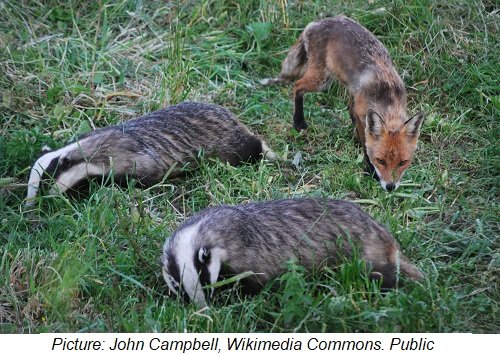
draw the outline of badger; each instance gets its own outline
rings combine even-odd
[[[293,198],[230,206],[222,205],[206,209],[188,219],[165,242],[162,255],[162,274],[171,292],[202,307],[207,306],[208,295],[203,290],[224,277],[250,272],[251,276],[244,279],[244,291],[251,293],[257,292],[270,280],[280,275],[286,268],[286,262],[293,260],[311,272],[324,266],[337,266],[348,258],[359,256],[370,270],[369,278],[381,280],[381,288],[394,288],[398,283],[400,273],[413,280],[421,280],[425,276],[401,254],[399,245],[383,225],[379,223],[353,202],[323,198]]]
[[[107,177],[111,172],[115,182],[124,185],[129,178],[135,179],[141,187],[149,187],[163,180],[168,172],[168,177],[176,177],[188,169],[196,167],[200,151],[207,157],[216,157],[232,165],[237,165],[243,162],[252,162],[263,156],[270,161],[276,157],[263,140],[255,135],[228,110],[217,105],[191,102],[184,102],[120,124],[99,129],[79,137],[75,142],[55,151],[46,152],[33,164],[29,178],[26,206],[33,205],[42,181],[46,178],[51,178],[53,182],[51,192],[66,192],[92,177]]]

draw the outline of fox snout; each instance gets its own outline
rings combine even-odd
[[[376,174],[376,178],[380,183],[380,184],[385,191],[391,192],[395,190],[399,187],[400,183],[400,179],[403,174],[404,170],[399,171],[396,169],[391,172],[387,174],[386,173],[379,164],[373,164],[369,161],[369,165],[372,165],[374,169]]]
[[[398,180],[396,183],[392,182],[387,182],[381,179],[380,182],[383,189],[389,192],[391,192],[395,190],[399,187],[400,182]]]

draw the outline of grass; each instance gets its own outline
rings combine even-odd
[[[0,2],[0,122],[0,332],[150,332],[154,331],[239,332],[327,331],[332,332],[498,332],[499,283],[499,107],[499,10],[494,1],[347,1],[207,1],[5,1]],[[376,286],[359,277],[359,264],[355,259],[340,268],[310,275],[296,265],[259,295],[247,299],[230,290],[220,294],[211,309],[204,314],[169,297],[161,276],[159,258],[164,240],[189,215],[208,206],[280,198],[289,196],[325,196],[359,201],[368,212],[386,225],[401,243],[406,255],[427,274],[426,280],[382,295]],[[234,168],[215,161],[205,162],[200,170],[188,177],[143,190],[92,185],[90,198],[79,200],[44,195],[30,214],[22,208],[29,170],[44,144],[59,148],[79,133],[122,121],[185,100],[213,102],[229,108],[254,131],[260,133],[280,156],[279,164],[264,163]],[[258,80],[277,74],[288,47],[311,20],[342,13],[359,20],[386,44],[408,89],[410,113],[424,110],[427,114],[414,162],[396,193],[385,193],[375,181],[364,174],[361,150],[355,139],[346,108],[348,97],[344,88],[334,84],[329,92],[306,95],[305,111],[310,127],[305,135],[291,133],[292,104],[289,87],[260,87]]]

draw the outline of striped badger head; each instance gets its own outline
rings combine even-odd
[[[33,205],[39,190],[44,179],[51,178],[55,180],[55,184],[50,188],[50,193],[65,192],[69,186],[73,186],[92,173],[98,174],[102,171],[98,167],[83,163],[75,164],[73,160],[68,158],[68,154],[78,149],[78,143],[72,143],[60,149],[53,151],[45,145],[42,149],[42,154],[34,163],[30,173],[28,184],[28,189],[25,206],[29,207]]]
[[[225,253],[219,248],[212,248],[208,245],[205,245],[206,240],[203,236],[203,230],[200,230],[204,220],[199,220],[175,232],[164,244],[162,259],[162,273],[168,287],[173,294],[181,297],[187,302],[192,301],[200,307],[207,307],[207,296],[203,289],[206,286],[217,282],[221,268],[223,258]]]

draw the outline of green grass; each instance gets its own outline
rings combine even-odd
[[[257,1],[29,1],[5,0],[0,3],[0,122],[0,332],[59,332],[88,331],[147,332],[151,331],[278,332],[288,331],[373,332],[500,332],[497,319],[499,298],[499,107],[499,13],[494,1],[373,1]],[[220,293],[211,309],[202,313],[169,297],[160,270],[161,247],[164,241],[185,218],[208,206],[281,198],[289,196],[326,196],[360,201],[367,211],[390,228],[406,253],[427,275],[426,281],[383,294],[359,275],[360,265],[355,259],[340,268],[309,275],[296,265],[258,296],[246,298],[231,290]],[[31,214],[22,209],[29,169],[45,143],[59,148],[80,132],[108,125],[184,100],[213,102],[229,108],[254,131],[262,135],[279,155],[281,161],[234,168],[213,160],[192,175],[145,190],[92,186],[90,198],[79,200],[44,196]],[[376,181],[365,175],[360,146],[356,142],[346,108],[348,97],[343,88],[335,84],[327,93],[307,94],[304,110],[311,129],[298,136],[291,133],[292,104],[289,87],[261,87],[257,81],[277,74],[286,51],[309,21],[341,12],[360,21],[385,42],[408,88],[410,113],[424,110],[427,114],[414,162],[396,193],[386,194]]]

